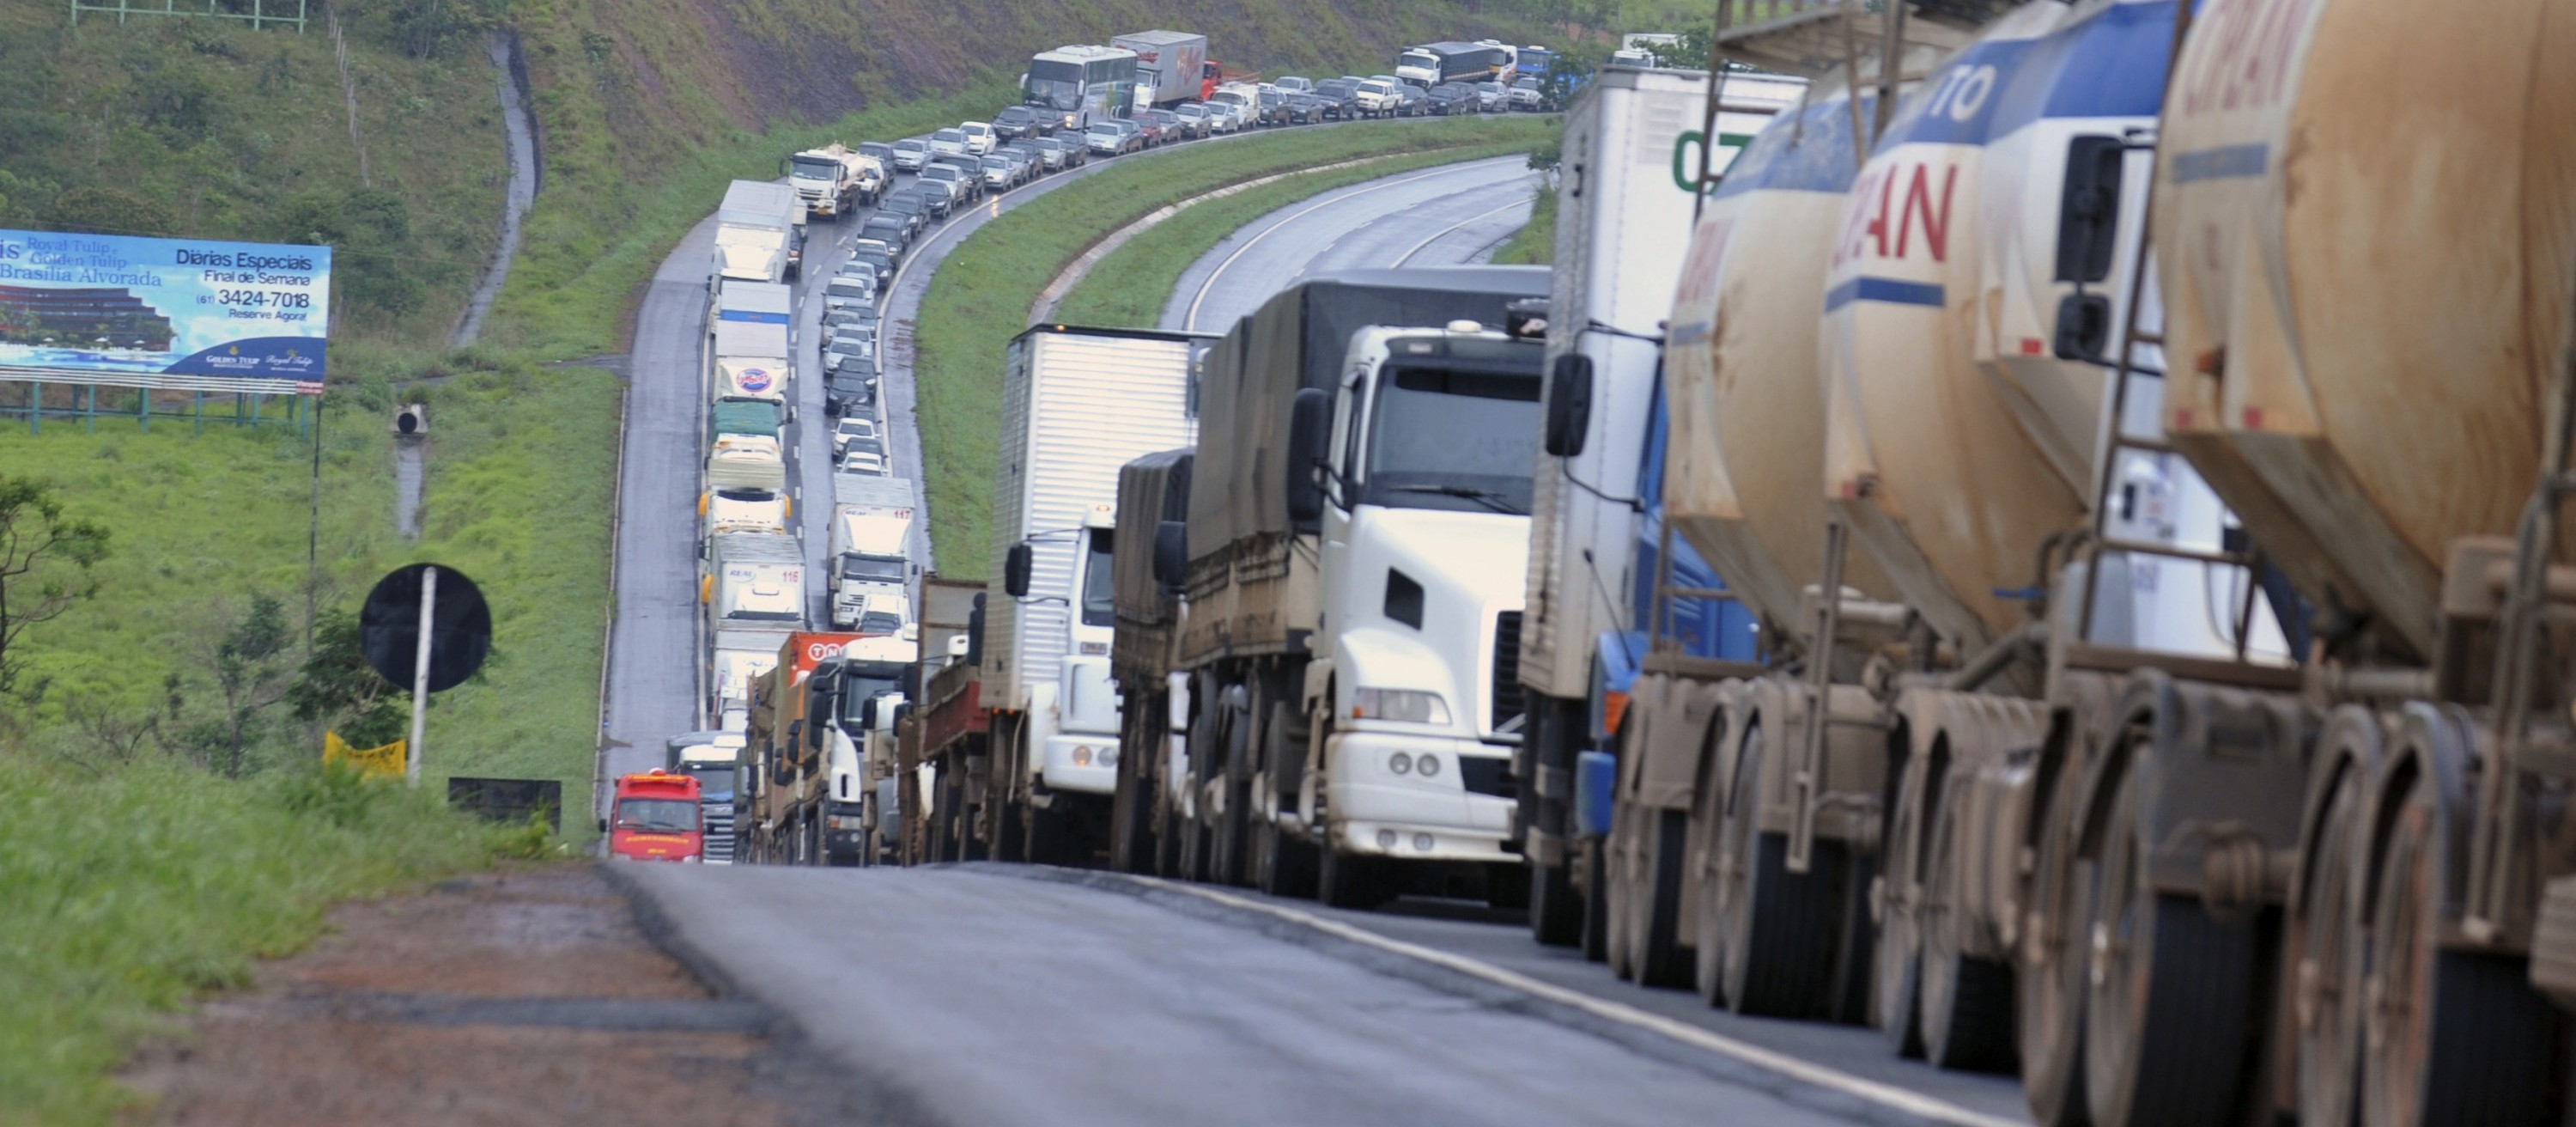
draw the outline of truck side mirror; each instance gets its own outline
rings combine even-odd
[[[802,740],[805,724],[804,720],[800,719],[791,722],[788,728],[788,745],[792,747]]]
[[[2087,135],[2070,139],[2062,193],[2055,276],[2057,281],[2078,283],[2101,282],[2108,277],[2116,249],[2115,234],[2120,205],[2126,143],[2119,136]]]
[[[1178,591],[1186,586],[1187,562],[1186,523],[1175,520],[1163,520],[1156,525],[1152,561],[1153,579],[1167,591]]]
[[[1025,598],[1030,591],[1033,569],[1033,547],[1023,540],[1010,546],[1006,555],[1005,568],[1005,591],[1011,598]]]
[[[1559,355],[1553,365],[1545,423],[1544,448],[1549,455],[1560,457],[1579,457],[1586,445],[1592,400],[1594,365],[1591,357],[1578,351]]]
[[[860,722],[862,730],[873,730],[876,726],[879,698],[871,697],[861,703]]]
[[[985,597],[980,594],[975,597],[973,608],[968,615],[966,665],[981,666],[985,621]]]
[[[1303,525],[1316,521],[1321,516],[1323,497],[1317,472],[1326,464],[1331,414],[1331,395],[1323,389],[1307,388],[1298,391],[1293,402],[1288,437],[1288,472],[1285,484],[1287,512],[1293,522]]]

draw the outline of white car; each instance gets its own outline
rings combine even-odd
[[[968,152],[979,157],[990,154],[1000,142],[999,136],[989,123],[974,121],[961,123],[959,130],[966,138]]]
[[[1402,102],[1393,82],[1372,79],[1361,82],[1356,89],[1356,103],[1361,115],[1369,117],[1393,117],[1401,110]]]
[[[873,442],[879,437],[873,420],[857,417],[846,416],[839,419],[832,434],[835,456],[839,456],[845,452],[853,439],[863,439]]]
[[[933,131],[929,138],[930,155],[969,155],[970,144],[968,135],[960,129],[950,128]]]

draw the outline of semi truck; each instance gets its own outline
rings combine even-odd
[[[899,756],[897,781],[903,829],[900,854],[905,864],[936,860],[980,860],[988,855],[975,830],[974,814],[984,803],[984,784],[959,767],[987,754],[992,715],[982,707],[981,665],[987,586],[983,581],[924,574],[916,590],[920,617],[914,669],[908,685],[915,691],[898,725]]]
[[[909,549],[915,516],[913,483],[908,479],[883,477],[870,474],[839,473],[833,479],[835,507],[831,523],[832,623],[837,629],[854,630],[869,596],[905,596],[914,572]]]
[[[1638,679],[1617,747],[1605,953],[1630,976],[1694,978],[1706,998],[1752,1012],[1871,1017],[1894,1046],[1947,1067],[2018,1067],[2037,1122],[2551,1123],[2563,1113],[2576,865],[2547,796],[2565,789],[2569,686],[2542,642],[2568,593],[2557,512],[2568,478],[2569,251],[2576,197],[2562,177],[2576,133],[2552,126],[2576,82],[2542,63],[2576,5],[2415,22],[2388,0],[2194,5],[2140,0],[2020,8],[1927,75],[1852,165],[1850,124],[1877,117],[1839,90],[1765,131],[1722,182],[1698,224],[1665,351],[1674,422],[1666,516],[1762,618],[1771,673],[1718,682]],[[1679,730],[1652,693],[1699,698],[1704,720]],[[2400,84],[2377,80],[2391,59],[2431,61]]]
[[[799,631],[786,636],[750,695],[742,763],[747,801],[742,822],[743,856],[757,863],[821,865],[859,859],[853,837],[864,798],[860,754],[865,733],[891,718],[892,704],[899,702],[905,657],[888,643],[866,641],[853,634]]]
[[[1120,468],[1116,506],[1121,531],[1111,562],[1115,623],[1111,652],[1111,676],[1119,694],[1121,727],[1111,822],[1109,867],[1122,872],[1175,873],[1178,859],[1166,851],[1180,841],[1179,824],[1191,817],[1181,734],[1186,728],[1187,685],[1176,677],[1178,640],[1186,605],[1185,525],[1195,449],[1183,447],[1140,456]]]
[[[804,235],[805,206],[796,189],[788,184],[735,179],[728,187],[717,213],[710,283],[720,285],[727,279],[774,283],[796,279]]]
[[[1507,52],[1496,43],[1448,41],[1409,48],[1399,53],[1395,73],[1399,79],[1426,88],[1450,82],[1481,82],[1504,77],[1510,68]]]
[[[801,198],[810,216],[842,217],[853,213],[859,207],[873,205],[883,188],[889,172],[873,157],[838,142],[796,153],[788,159],[789,182]]]
[[[1139,88],[1139,104],[1167,107],[1187,101],[1205,100],[1214,90],[1219,76],[1207,56],[1208,41],[1204,35],[1165,30],[1114,35],[1109,46],[1131,52],[1136,56],[1135,82]]]
[[[793,296],[791,287],[783,284],[729,280],[721,283],[715,292],[709,325],[710,393],[716,399],[763,399],[787,406],[792,363],[790,341]]]
[[[1360,864],[1330,863],[1352,895],[1394,886],[1376,862],[1391,855],[1479,864],[1507,860],[1509,800],[1462,789],[1500,790],[1505,772],[1435,754],[1450,772],[1396,782],[1437,796],[1443,811],[1396,824],[1366,822],[1368,787],[1392,778],[1390,762],[1355,755],[1309,764],[1325,746],[1314,712],[1370,709],[1369,723],[1340,725],[1342,734],[1410,724],[1427,739],[1492,747],[1497,765],[1518,731],[1517,683],[1489,659],[1517,628],[1526,518],[1526,468],[1484,482],[1470,466],[1518,439],[1516,412],[1535,409],[1535,345],[1489,340],[1481,326],[1503,326],[1510,302],[1544,297],[1544,269],[1488,268],[1354,272],[1304,280],[1268,300],[1210,350],[1199,388],[1201,434],[1187,482],[1186,518],[1119,538],[1125,551],[1163,550],[1163,582],[1184,588],[1187,607],[1162,676],[1141,665],[1120,674],[1129,692],[1167,684],[1169,725],[1183,735],[1187,774],[1156,789],[1152,849],[1128,848],[1130,859],[1165,858],[1172,871],[1298,893],[1327,867],[1315,848],[1327,839]],[[1406,410],[1373,416],[1356,431],[1336,430],[1335,397],[1362,385]],[[1460,350],[1530,351],[1529,404],[1474,393],[1521,390],[1521,378]],[[1124,733],[1119,762],[1169,756],[1148,725]],[[1334,640],[1370,649],[1366,669],[1404,672],[1389,683],[1353,681],[1359,650],[1335,653]],[[1330,505],[1312,487],[1319,463],[1347,472]],[[1458,366],[1459,391],[1425,390],[1439,364]],[[1417,348],[1441,363],[1385,364],[1383,350]],[[1401,615],[1439,627],[1393,625],[1386,612],[1390,583]],[[1411,411],[1425,405],[1454,412],[1455,431]],[[1375,326],[1428,329],[1375,334],[1355,353],[1354,336]],[[1450,336],[1448,326],[1463,318],[1481,328]],[[1372,480],[1365,498],[1347,490]],[[1159,613],[1138,603],[1130,617]]]
[[[1110,570],[1118,467],[1138,454],[1192,442],[1198,430],[1189,390],[1199,357],[1213,338],[1201,334],[1041,325],[1015,336],[1007,355],[994,498],[995,557],[1004,561],[1002,590],[984,604],[980,706],[991,714],[980,831],[998,859],[1052,861],[1084,858],[1105,846],[1116,774],[1120,708],[1110,680],[1109,647],[1115,622]]]
[[[711,647],[710,711],[720,719],[747,706],[752,680],[768,669],[786,634],[805,629],[805,563],[800,542],[794,536],[771,533],[729,533],[711,537],[702,548],[701,598]],[[718,729],[732,726],[719,720]]]
[[[738,764],[746,740],[743,732],[708,730],[671,737],[666,743],[665,771],[695,779],[699,782],[705,864],[730,864],[734,861]]]
[[[1518,675],[1527,697],[1529,720],[1514,761],[1521,853],[1529,868],[1532,928],[1541,941],[1561,945],[1578,941],[1582,918],[1577,886],[1589,883],[1572,831],[1575,758],[1607,741],[1595,699],[1609,669],[1703,659],[1671,645],[1648,657],[1638,608],[1660,577],[1650,566],[1667,553],[1642,551],[1637,484],[1660,386],[1659,324],[1668,318],[1686,244],[1655,233],[1688,228],[1698,195],[1680,173],[1707,122],[1708,85],[1703,72],[1605,70],[1568,113],[1550,300],[1546,431],[1532,482],[1530,556]],[[1739,78],[1729,81],[1716,120],[1722,146],[1712,154],[1712,170],[1723,171],[1735,152],[1723,139],[1748,137],[1807,91],[1803,79]],[[1721,649],[1734,658],[1750,658],[1751,638]],[[1630,159],[1647,152],[1671,155],[1667,163]]]

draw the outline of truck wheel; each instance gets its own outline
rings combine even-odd
[[[1825,864],[1821,860],[1803,877],[1787,872],[1788,840],[1783,834],[1761,832],[1759,825],[1760,792],[1757,786],[1766,749],[1765,730],[1757,723],[1745,735],[1732,793],[1739,798],[1731,807],[1725,840],[1728,844],[1725,926],[1717,939],[1726,946],[1724,991],[1734,1012],[1748,1015],[1810,1018],[1828,1013],[1834,992],[1837,920]]]
[[[1574,891],[1566,864],[1544,865],[1533,862],[1527,865],[1529,920],[1534,940],[1544,945],[1562,947],[1578,945],[1581,939],[1583,911],[1582,899]]]
[[[1603,841],[1604,873],[1606,878],[1604,927],[1605,962],[1615,978],[1625,982],[1633,978],[1636,952],[1630,933],[1636,916],[1632,906],[1635,895],[1637,812],[1625,799],[1614,799],[1612,826]]]
[[[1961,921],[1957,910],[1961,859],[1956,796],[1943,786],[1940,811],[1935,815],[1930,862],[1914,916],[1918,923],[1921,1051],[1927,1061],[1940,1068],[2009,1072],[2017,1064],[2013,1034],[2015,981],[2012,968],[2005,962],[1969,956],[1959,948]]]
[[[1704,843],[1702,850],[1692,858],[1693,868],[1689,878],[1697,883],[1697,943],[1694,950],[1694,988],[1704,1002],[1713,1008],[1726,1006],[1724,955],[1725,945],[1719,939],[1726,927],[1724,866],[1725,842],[1725,796],[1721,787],[1713,785],[1701,797],[1701,808],[1696,816],[1702,823],[1699,839]]]
[[[1676,937],[1688,827],[1687,815],[1681,811],[1636,807],[1631,812],[1639,816],[1635,845],[1636,879],[1629,885],[1631,916],[1627,934],[1631,945],[1630,970],[1636,984],[1652,987],[1675,987],[1687,985],[1691,968]]]
[[[1578,846],[1578,862],[1585,868],[1584,913],[1580,945],[1583,956],[1590,962],[1606,962],[1608,955],[1609,897],[1605,839],[1585,839]]]
[[[2353,1123],[2357,1111],[2362,998],[2347,987],[2355,983],[2366,960],[2367,926],[2354,918],[2357,906],[2351,894],[2361,854],[2353,847],[2366,798],[2365,773],[2357,763],[2342,772],[2324,806],[2305,862],[2309,871],[2305,895],[2290,906],[2285,941],[2285,960],[2296,1042],[2297,1115],[2305,1123]]]
[[[2085,986],[2090,957],[2086,931],[2096,893],[2096,863],[2082,854],[2071,823],[2083,770],[2072,758],[2061,769],[2058,793],[2048,796],[2030,905],[2018,929],[2015,1027],[2026,1100],[2038,1127],[2077,1127],[2085,1122],[2087,1106],[2084,1030]]]
[[[1327,849],[1322,854],[1317,894],[1322,902],[1332,907],[1359,910],[1371,910],[1385,902],[1383,871],[1384,859]]]
[[[2377,872],[2369,917],[2370,967],[2347,978],[2358,989],[2350,995],[2368,1006],[2361,1062],[2363,1122],[2374,1127],[2408,1127],[2428,1123],[2495,1125],[2558,1122],[2563,1080],[2553,1065],[2562,1059],[2562,1017],[2529,983],[2526,957],[2440,948],[2441,906],[2447,862],[2436,780],[2419,773],[2390,825]]]
[[[1023,816],[1022,838],[1024,845],[1024,858],[1027,863],[1043,865],[1060,865],[1064,863],[1064,817],[1060,810],[1041,808],[1032,803],[1020,803],[1019,807]]]
[[[1489,907],[1501,911],[1527,911],[1530,907],[1530,882],[1523,871],[1528,865],[1515,862],[1490,862],[1485,865],[1486,900]]]
[[[2152,843],[2140,841],[2143,797],[2135,764],[2122,776],[2101,841],[2101,890],[2087,935],[2093,961],[2086,1001],[2087,1086],[2092,1122],[2101,1127],[2143,1124],[2222,1122],[2239,1103],[2256,983],[2254,922],[2217,920],[2198,898],[2156,891],[2146,873]],[[2144,744],[2146,733],[2137,732],[2132,744]]]
[[[1921,1028],[1917,1018],[1921,987],[1921,937],[1917,912],[1921,897],[1917,863],[1921,791],[1930,785],[1914,771],[1909,771],[1899,791],[1885,842],[1887,862],[1878,881],[1873,914],[1877,917],[1878,933],[1874,954],[1874,983],[1871,1023],[1880,1031],[1892,1051],[1902,1057],[1919,1057],[1923,1051]]]

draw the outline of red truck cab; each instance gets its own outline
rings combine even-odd
[[[701,782],[694,777],[655,769],[646,773],[621,776],[615,782],[615,798],[610,825],[610,857],[629,860],[697,863],[703,860],[703,831],[701,811]]]

